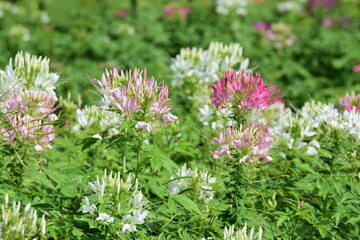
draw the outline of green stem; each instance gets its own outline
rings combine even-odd
[[[296,231],[296,226],[298,222],[298,219],[296,219],[295,223],[291,232],[291,235],[290,239],[294,239],[295,229]]]
[[[126,173],[126,150],[127,152],[126,143],[123,148],[122,163],[122,170],[124,177]]]
[[[134,13],[135,14],[136,14],[137,6],[137,0],[131,0],[132,9]]]
[[[25,148],[25,150],[22,156],[20,158],[20,156],[16,150],[15,149],[15,153],[18,159],[20,164],[21,164],[20,169],[20,175],[17,183],[16,186],[19,187],[21,186],[23,180],[24,170],[28,169],[26,168],[28,167],[24,164],[24,160],[27,154],[27,148]]]
[[[140,132],[139,143],[138,141],[137,152],[137,165],[135,175],[135,179],[137,179],[140,168],[141,162],[141,154],[142,142],[143,144],[142,139],[142,135]]]

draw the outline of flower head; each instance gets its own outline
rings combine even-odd
[[[56,109],[53,96],[48,93],[40,91],[26,91],[24,90],[19,93],[15,92],[12,97],[4,100],[6,108],[2,117],[5,125],[2,129],[3,138],[7,143],[12,144],[16,139],[22,143],[26,143],[33,144],[35,151],[43,151],[47,148],[51,148],[50,144],[55,137],[55,130],[53,125],[58,119],[54,112]]]
[[[221,132],[220,133],[218,138],[213,138],[213,142],[218,146],[218,149],[212,153],[212,154],[215,159],[219,159],[223,157],[232,157],[230,156],[238,157],[240,163],[247,162],[253,163],[256,161],[260,161],[262,160],[266,162],[273,159],[268,155],[268,151],[270,150],[273,143],[270,133],[265,125],[260,125],[256,123],[247,128],[243,128],[242,126],[237,130],[234,125],[231,127]]]
[[[153,76],[152,78],[147,78],[146,74],[146,70],[142,71],[136,68],[134,71],[118,72],[115,67],[111,72],[107,71],[102,77],[101,80],[93,79],[93,81],[103,95],[101,106],[104,108],[109,108],[111,107],[117,109],[122,116],[129,119],[134,119],[143,122],[144,120],[153,121],[162,119],[162,115],[168,114],[172,107],[170,103],[171,99],[169,98],[168,87],[163,83],[158,85]]]
[[[56,101],[57,99],[55,91],[54,93],[55,88],[54,84],[58,81],[59,77],[58,73],[53,73],[49,72],[49,59],[30,55],[29,53],[18,52],[15,57],[14,61],[10,59],[9,63],[4,70],[0,70],[0,95],[12,95],[15,91],[19,92],[25,88],[28,90],[32,90],[45,92],[50,95]]]
[[[189,168],[188,169],[185,163],[177,172],[176,171],[175,176],[171,177],[172,181],[168,185],[170,195],[174,195],[179,193],[184,190],[189,189],[193,189],[196,197],[205,202],[212,200],[215,193],[213,189],[213,185],[216,181],[216,178],[211,176],[207,171],[203,171],[199,172],[197,168],[193,170]]]
[[[243,110],[247,110],[254,109],[264,110],[271,106],[274,103],[280,101],[279,97],[279,93],[277,88],[271,85],[264,84],[259,72],[255,76],[251,73],[245,74],[243,70],[241,72],[237,72],[233,70],[225,71],[225,76],[218,80],[217,84],[211,86],[214,92],[211,98],[212,103],[218,108],[221,107],[226,107],[230,104],[234,105]]]
[[[4,203],[1,207],[0,222],[0,227],[1,239],[36,239],[41,237],[39,236],[45,236],[46,232],[46,222],[44,214],[39,220],[38,214],[35,209],[31,208],[31,204],[27,204],[21,211],[21,202],[15,202],[15,201],[11,204],[9,204],[9,198],[6,193]]]
[[[356,72],[360,72],[360,63],[359,65],[356,65],[353,67],[353,71]]]
[[[340,98],[339,101],[341,108],[349,112],[350,112],[353,110],[357,111],[357,113],[360,109],[360,94],[357,95],[356,96],[354,92],[349,93],[351,94],[347,93],[344,97],[345,98]]]

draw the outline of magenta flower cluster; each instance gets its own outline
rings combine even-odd
[[[225,72],[225,76],[218,80],[217,84],[211,86],[214,92],[212,98],[211,96],[211,101],[217,108],[222,107],[230,107],[235,105],[242,110],[248,110],[253,109],[264,110],[271,106],[274,103],[280,101],[278,89],[274,86],[266,84],[265,85],[261,77],[260,73],[255,74],[251,73],[246,74],[243,70],[241,72],[237,72],[234,70],[229,70]]]
[[[360,64],[356,65],[355,65],[352,70],[354,71],[352,72],[360,72]]]
[[[169,97],[168,88],[164,83],[158,85],[154,78],[155,77],[147,78],[146,73],[146,69],[143,71],[136,69],[133,71],[119,72],[115,67],[111,72],[107,71],[102,76],[101,80],[93,79],[93,81],[103,95],[101,103],[101,107],[106,108],[116,108],[124,117],[138,121],[137,127],[151,132],[152,129],[148,122],[159,120],[164,124],[175,120],[178,118],[169,112],[172,108]]]
[[[50,144],[55,137],[55,129],[53,125],[58,118],[54,112],[56,110],[54,98],[51,94],[41,91],[26,91],[24,90],[19,93],[15,92],[12,97],[4,100],[6,109],[6,113],[2,116],[5,122],[2,129],[2,134],[5,141],[11,145],[16,139],[23,144],[35,145],[34,150],[37,151],[43,151],[48,148],[48,150],[52,148]]]
[[[221,132],[220,133],[218,138],[213,138],[213,142],[217,145],[217,150],[212,153],[212,154],[215,159],[219,159],[222,157],[235,157],[239,158],[239,163],[247,162],[251,163],[263,161],[267,162],[273,159],[267,154],[273,143],[270,132],[268,130],[267,126],[255,123],[248,127],[244,129],[242,125],[239,130],[233,126]]]

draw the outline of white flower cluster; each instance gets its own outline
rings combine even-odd
[[[93,105],[91,106],[86,106],[82,109],[76,109],[76,117],[77,123],[73,126],[72,132],[78,133],[81,131],[90,132],[88,131],[94,130],[99,133],[92,136],[98,138],[102,138],[101,135],[106,132],[106,136],[111,137],[119,134],[118,128],[120,127],[122,118],[118,113],[112,112],[98,107],[98,106]]]
[[[323,124],[325,124],[332,127],[343,131],[347,134],[354,136],[360,141],[360,113],[354,109],[350,111],[346,111],[342,112],[335,108],[333,104],[324,105],[320,103],[316,104],[306,104],[302,110],[302,113],[309,118],[310,124],[315,128],[319,128]]]
[[[250,234],[248,235],[247,231],[247,227],[246,223],[240,232],[240,230],[236,231],[234,229],[234,225],[230,226],[229,228],[225,227],[224,232],[224,240],[261,240],[263,231],[261,227],[260,227],[258,232],[255,235],[254,231],[255,231],[253,227],[250,231]]]
[[[214,129],[222,128],[227,125],[219,115],[226,115],[231,113],[223,113],[209,107],[208,104],[204,104],[210,99],[211,93],[210,85],[215,83],[225,72],[225,71],[230,69],[239,70],[243,69],[248,73],[249,59],[243,57],[243,49],[239,44],[235,43],[227,45],[218,42],[214,42],[209,45],[208,49],[194,48],[181,49],[180,53],[173,59],[170,67],[172,72],[172,84],[174,87],[181,88],[181,92],[186,94],[186,96],[192,103],[192,107],[199,110],[197,117],[204,125],[210,126]]]
[[[4,1],[0,2],[0,19],[4,17],[5,13],[5,12],[9,12],[13,14],[17,14],[19,12],[19,8],[14,4],[10,2],[7,2]]]
[[[331,104],[326,105],[322,103],[316,103],[305,103],[302,109],[297,114],[292,113],[290,109],[287,109],[285,113],[275,121],[270,124],[269,130],[277,142],[285,143],[289,149],[306,147],[306,154],[310,156],[317,155],[321,144],[316,140],[318,137],[318,132],[322,126],[325,126],[343,131],[345,134],[349,134],[354,136],[360,140],[360,114],[354,110],[350,112],[341,112],[338,110]]]
[[[32,238],[33,240],[38,238],[33,238],[46,235],[46,224],[45,217],[44,214],[39,222],[37,212],[31,206],[31,204],[27,204],[24,209],[23,212],[20,210],[21,206],[21,202],[15,202],[11,205],[9,205],[9,198],[6,193],[4,203],[1,207],[0,224],[0,239],[4,240],[23,239],[28,239]]]
[[[132,176],[129,174],[125,181],[121,178],[120,173],[107,175],[106,170],[104,170],[104,176],[100,179],[97,175],[97,179],[94,183],[88,182],[89,187],[96,196],[82,198],[83,203],[82,210],[83,213],[89,213],[94,216],[97,211],[98,217],[94,220],[107,223],[114,223],[115,221],[122,226],[116,234],[124,234],[127,232],[134,232],[137,230],[136,225],[144,224],[144,219],[148,216],[148,211],[143,209],[143,206],[148,202],[143,200],[143,194],[138,188],[138,184],[136,179],[134,186],[132,183]],[[107,212],[100,212],[100,209],[107,209]],[[112,213],[112,216],[108,213]]]
[[[206,126],[211,126],[211,128],[215,130],[218,129],[222,129],[228,126],[231,126],[233,122],[229,119],[232,119],[229,117],[232,113],[231,109],[225,109],[227,108],[221,109],[216,109],[213,105],[207,104],[200,108],[199,107],[199,112],[197,116],[200,121]]]
[[[304,10],[306,6],[307,2],[307,0],[283,0],[277,4],[277,8],[280,13],[291,12],[299,12]]]
[[[171,196],[179,193],[184,190],[189,189],[193,189],[199,199],[207,202],[213,199],[214,193],[212,186],[216,181],[216,178],[211,176],[208,172],[204,171],[198,172],[197,167],[193,170],[187,168],[185,164],[182,168],[177,171],[175,175],[171,177],[172,181],[168,184],[168,188]]]
[[[236,14],[241,15],[245,15],[248,13],[247,8],[246,8],[249,2],[248,0],[216,0],[216,11],[218,14],[227,15],[232,11],[235,11]]]
[[[45,57],[45,58],[33,56],[28,53],[23,54],[22,52],[18,52],[15,57],[15,60],[10,59],[9,64],[5,68],[5,70],[0,70],[0,95],[3,96],[8,95],[6,94],[12,95],[15,91],[18,92],[24,88],[27,90],[40,90],[48,93],[53,96],[56,101],[57,99],[55,91],[55,84],[58,80],[60,76],[56,73],[49,72],[49,59]]]
[[[208,85],[210,83],[215,83],[226,70],[231,69],[248,69],[249,60],[243,57],[243,48],[237,43],[233,43],[228,45],[218,42],[214,42],[210,44],[208,49],[204,50],[200,48],[189,48],[181,49],[179,54],[173,59],[170,67],[172,72],[172,86],[182,86],[188,84],[187,79],[190,78],[195,83],[200,83]]]

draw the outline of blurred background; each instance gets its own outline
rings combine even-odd
[[[275,83],[283,92],[287,102],[297,107],[311,98],[317,100],[328,99],[335,101],[347,91],[360,91],[360,69],[356,67],[360,62],[360,0],[190,0],[167,1],[163,0],[17,0],[8,1],[0,0],[0,69],[4,69],[8,62],[19,50],[51,58],[51,71],[60,73],[61,77],[60,85],[57,89],[57,94],[65,96],[70,92],[75,101],[81,96],[83,104],[97,104],[99,99],[89,81],[89,76],[99,78],[105,68],[118,67],[122,69],[147,68],[148,75],[153,75],[160,81],[171,82],[170,65],[173,58],[185,47],[198,47],[207,48],[211,41],[219,41],[227,44],[233,42],[241,44],[244,51],[244,56],[250,59],[250,66],[254,72],[260,72],[267,83]]]

